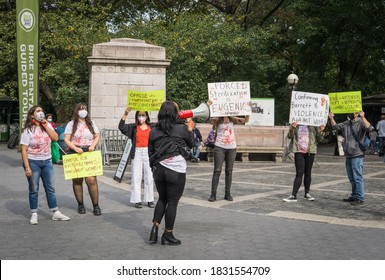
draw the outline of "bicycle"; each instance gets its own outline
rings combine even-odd
[[[19,143],[20,139],[19,124],[17,123],[15,123],[10,126],[11,134],[9,139],[7,143],[7,147],[10,149],[13,149],[17,147]]]

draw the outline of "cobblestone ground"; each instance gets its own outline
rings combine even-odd
[[[378,156],[366,155],[364,167],[366,197],[364,206],[353,206],[341,200],[350,195],[350,185],[347,179],[343,157],[333,156],[330,148],[321,149],[314,166],[311,194],[316,200],[312,202],[303,199],[303,186],[300,190],[297,203],[286,203],[281,200],[290,194],[295,174],[293,162],[289,160],[283,163],[265,162],[235,162],[232,191],[234,202],[224,201],[224,170],[218,190],[218,201],[211,203],[207,201],[210,191],[213,165],[207,162],[189,163],[186,188],[179,206],[174,235],[182,240],[182,246],[173,247],[156,244],[151,246],[147,243],[153,211],[149,208],[137,209],[129,204],[130,176],[129,166],[121,184],[112,179],[118,165],[105,166],[103,176],[98,176],[100,191],[100,203],[103,213],[100,217],[93,216],[88,193],[85,187],[86,215],[76,213],[76,204],[72,190],[71,181],[64,180],[62,165],[55,165],[56,189],[59,205],[63,213],[71,217],[69,222],[51,221],[42,185],[39,197],[39,224],[34,226],[29,224],[28,188],[19,153],[14,150],[8,150],[4,144],[0,144],[0,221],[1,233],[0,258],[4,260],[19,259],[91,259],[114,260],[153,259],[229,259],[245,260],[262,259],[278,260],[285,259],[308,259],[312,260],[329,259],[385,259],[385,226],[384,191],[385,173],[384,164]]]

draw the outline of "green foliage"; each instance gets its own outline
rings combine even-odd
[[[382,93],[385,80],[384,50],[385,40],[385,3],[381,0],[316,0],[312,1],[302,0],[287,1],[279,0],[246,1],[182,0],[125,1],[121,0],[79,0],[75,1],[52,0],[40,2],[40,73],[42,102],[58,114],[58,122],[68,121],[75,103],[88,100],[89,71],[87,61],[94,44],[109,41],[111,37],[126,37],[144,40],[148,43],[165,47],[167,58],[172,61],[167,71],[167,98],[176,101],[182,109],[194,108],[207,99],[207,82],[250,81],[252,97],[266,97],[275,98],[276,112],[275,117],[277,126],[286,123],[289,112],[290,92],[286,83],[286,77],[293,69],[300,79],[297,90],[324,93],[349,90],[361,90],[364,96]],[[0,46],[2,53],[0,64],[0,92],[17,99],[17,75],[15,1],[2,1],[0,5]]]

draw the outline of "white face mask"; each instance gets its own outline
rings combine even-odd
[[[47,119],[48,122],[52,122],[52,119],[50,118]]]
[[[37,112],[36,115],[35,119],[40,122],[41,122],[45,119],[45,115],[43,111],[39,111],[41,112]]]
[[[139,115],[138,120],[140,123],[144,123],[146,121],[146,117],[144,116],[140,116]]]
[[[88,113],[86,110],[80,110],[78,113],[79,117],[83,119],[87,117]]]

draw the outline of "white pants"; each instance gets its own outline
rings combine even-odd
[[[135,156],[131,163],[131,194],[130,203],[137,203],[141,202],[141,188],[143,175],[144,173],[144,197],[143,202],[147,203],[148,202],[153,202],[154,198],[153,175],[149,164],[148,149],[147,147],[143,148],[136,148],[135,152]]]

